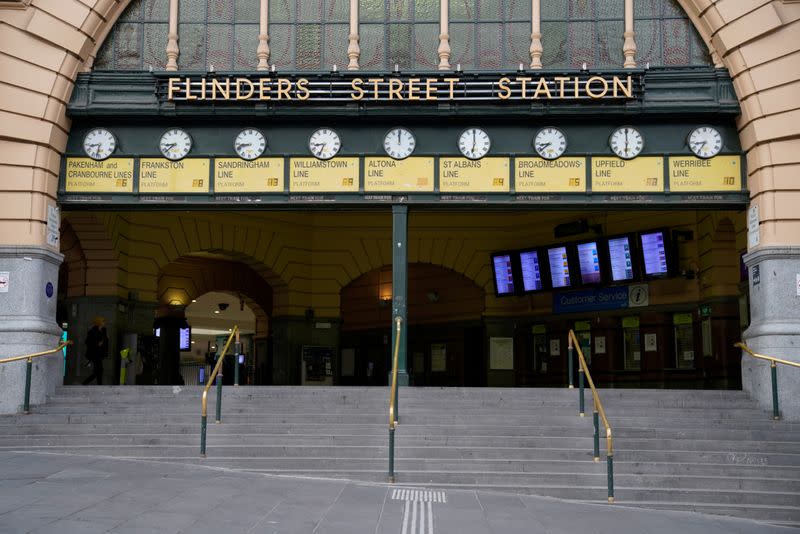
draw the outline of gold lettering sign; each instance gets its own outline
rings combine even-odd
[[[586,159],[579,157],[564,157],[554,160],[549,160],[542,158],[515,158],[515,188],[517,192],[539,192],[543,193],[558,192],[565,192],[584,193],[586,189],[585,179],[586,171]]]
[[[209,193],[209,171],[210,165],[208,159],[192,158],[179,161],[172,161],[160,158],[141,158],[139,169],[139,192],[144,193]]]
[[[670,190],[677,192],[730,191],[740,191],[742,187],[741,176],[741,156],[718,156],[708,159],[693,157],[669,157],[669,170]]]
[[[215,162],[214,178],[215,182],[215,192],[224,193],[271,193],[284,191],[284,158],[260,158],[250,161],[234,158],[217,158]]]
[[[509,158],[490,157],[479,160],[472,160],[465,158],[440,158],[439,166],[440,180],[440,191],[445,192],[509,192],[510,171]]]
[[[387,157],[366,157],[365,162],[365,192],[432,192],[434,188],[434,157],[412,157],[402,160],[397,160]]]
[[[592,161],[592,191],[597,192],[663,192],[664,188],[663,179],[663,157],[640,157],[629,160],[612,157],[594,157]]]
[[[96,192],[119,193],[131,193],[133,189],[133,180],[134,160],[130,158],[113,158],[102,161],[97,161],[90,158],[66,158],[66,165],[65,188],[67,192]]]
[[[352,78],[349,83],[340,79],[333,85],[327,80],[276,76],[266,77],[172,77],[167,80],[166,93],[168,101],[255,101],[288,102],[348,98],[354,101],[398,101],[417,102],[421,101],[458,100],[472,88],[472,81],[459,77],[382,77]],[[549,76],[505,76],[490,82],[492,97],[501,100],[513,99],[520,100],[634,99],[633,75],[613,75]],[[482,90],[486,82],[478,81]]]
[[[295,192],[359,192],[359,158],[351,157],[345,157],[328,160],[319,160],[315,158],[290,158],[290,191]]]

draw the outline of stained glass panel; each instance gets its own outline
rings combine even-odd
[[[385,7],[384,0],[361,0],[359,3],[359,17],[361,22],[384,22],[385,16]]]
[[[661,12],[661,5],[663,4],[663,0],[636,0],[634,3],[634,20],[641,18],[656,18],[660,16]]]
[[[502,4],[506,4],[508,0],[477,0],[477,19],[480,21],[498,21],[503,19],[503,13]]]
[[[388,10],[387,9],[388,20],[392,22],[403,22],[412,21],[411,17],[412,13],[411,8],[411,0],[387,0],[387,4]]]
[[[450,26],[450,38],[451,54],[450,63],[454,67],[459,63],[464,70],[470,70],[475,68],[475,42],[473,30],[475,24],[463,23],[452,23]]]
[[[302,24],[297,26],[296,63],[296,68],[302,70],[320,70],[322,67],[321,61],[322,37],[322,26],[318,24]]]
[[[293,22],[295,19],[295,0],[269,0],[269,19],[270,23]],[[272,33],[271,28],[269,33]]]
[[[527,0],[507,0],[503,3],[507,5],[505,15],[506,20],[530,21],[532,15],[531,10],[531,2]]]
[[[543,37],[542,40],[543,49],[542,62],[546,68],[566,68],[569,66],[568,59],[568,23],[564,21],[552,22],[545,22],[543,21],[541,25]]]
[[[179,22],[205,22],[206,18],[206,3],[195,0],[179,0]]]
[[[595,60],[588,64],[595,68],[619,68],[624,62],[623,46],[624,42],[624,21],[597,21],[597,54]]]
[[[502,37],[501,24],[497,23],[482,23],[477,25],[478,33],[477,69],[495,70],[501,68],[503,61],[501,53]]]
[[[542,21],[561,20],[566,20],[568,17],[568,4],[567,0],[551,0],[541,3],[540,10]]]
[[[417,24],[414,29],[415,35],[415,60],[413,68],[421,70],[434,70],[438,67],[439,60],[437,51],[439,42],[439,24]]]
[[[144,34],[143,69],[148,69],[152,66],[155,69],[162,69],[166,62],[166,47],[168,40],[168,23],[152,23],[144,25]]]
[[[571,0],[568,5],[568,17],[573,20],[593,20],[595,17],[595,0]],[[620,4],[622,0],[615,0]]]
[[[210,66],[213,66],[215,70],[231,70],[233,66],[233,26],[226,24],[211,24],[206,27],[207,53],[206,63]]]
[[[145,0],[143,4],[143,12],[144,20],[147,21],[168,22],[169,16],[169,0]]]
[[[433,21],[438,22],[440,14],[440,5],[438,0],[415,0],[414,5],[414,16],[416,21]]]
[[[180,56],[178,61],[181,69],[191,69],[206,70],[205,57],[205,24],[179,24],[180,46]]]
[[[132,0],[128,7],[119,17],[118,21],[122,22],[141,21],[142,19],[143,6],[144,6],[143,0]]]
[[[97,70],[110,70],[114,69],[114,42],[116,38],[116,28],[114,28],[98,51],[97,55],[94,62],[93,68]]]
[[[207,0],[207,21],[213,23],[229,23],[233,22],[233,15],[234,11],[233,0]]]
[[[611,19],[615,19],[624,20],[624,0],[593,0],[595,7],[595,17],[600,20]]]
[[[665,19],[662,24],[662,39],[663,61],[664,65],[668,66],[681,65],[686,65],[690,63],[690,56],[688,30],[688,21],[680,19]]]
[[[691,52],[691,57],[690,64],[695,65],[711,65],[712,61],[707,46],[693,26],[691,27],[689,33]]]
[[[323,13],[322,4],[322,0],[297,0],[297,23],[312,22],[321,22]]]
[[[324,5],[323,20],[329,22],[349,22],[349,0],[325,0]]]
[[[530,62],[530,43],[531,27],[530,23],[513,23],[505,25],[505,32],[503,44],[503,51],[507,64],[500,67],[506,67],[517,65],[520,63],[527,66]]]
[[[234,22],[239,22],[252,24],[258,22],[260,18],[260,0],[235,0]]]
[[[685,13],[676,0],[662,0],[663,6],[663,17],[666,18],[687,18]]]
[[[660,64],[661,50],[661,44],[659,39],[660,27],[660,21],[656,20],[645,20],[636,20],[634,27],[636,35],[636,43],[637,47],[636,56],[637,63],[644,65],[649,62],[652,66]]]
[[[383,69],[385,65],[384,28],[382,24],[360,24],[360,43],[361,55],[359,61],[361,69],[366,70],[376,70]]]
[[[256,24],[238,24],[234,26],[234,61],[233,68],[236,70],[254,70],[258,62],[257,53],[259,26]]]
[[[345,69],[348,62],[347,52],[349,31],[349,25],[343,24],[329,24],[325,26],[325,58],[322,68],[327,69],[335,64],[341,70]]]
[[[409,70],[413,67],[412,54],[412,28],[411,24],[387,24],[388,36],[388,58],[389,68],[393,68],[395,64],[402,70]]]
[[[450,2],[449,9],[449,13],[450,21],[474,21],[476,16],[475,3],[476,2],[468,0],[454,0]]]
[[[594,58],[594,51],[597,39],[594,22],[574,22],[569,25],[569,30],[570,62],[569,66],[572,68],[580,68],[583,62],[586,62],[589,66],[593,66]]]
[[[286,25],[275,25],[270,27],[270,39],[269,43],[270,49],[270,62],[275,65],[278,69],[285,70],[291,70],[295,69],[294,54],[295,51],[294,26]]]
[[[141,24],[127,23],[118,23],[116,32],[117,44],[115,67],[119,69],[128,70],[136,70],[142,68],[141,47]]]

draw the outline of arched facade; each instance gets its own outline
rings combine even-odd
[[[71,126],[66,110],[78,72],[90,70],[99,51],[130,2],[123,0],[94,0],[55,2],[22,0],[3,2],[0,11],[0,70],[2,77],[0,162],[4,179],[0,187],[0,270],[12,273],[10,292],[0,305],[3,356],[50,347],[59,333],[54,323],[55,301],[51,297],[29,298],[25,295],[43,295],[43,282],[58,280],[59,242],[48,228],[48,209],[56,205],[59,170]],[[752,207],[759,210],[745,262],[776,274],[774,279],[762,279],[759,292],[751,295],[751,326],[746,335],[755,349],[785,357],[797,357],[788,353],[800,337],[800,317],[795,300],[794,273],[800,272],[800,217],[794,207],[800,194],[795,178],[800,166],[800,141],[797,128],[800,90],[796,67],[800,51],[800,4],[782,0],[758,0],[744,3],[701,0],[678,0],[710,51],[713,62],[729,71],[742,111],[737,123],[741,145],[747,156],[747,175]],[[138,291],[141,299],[156,301],[156,285],[141,282],[182,253],[149,249],[143,244],[139,256],[118,257],[120,276],[112,295]],[[135,231],[128,221],[115,216],[101,215],[110,234],[124,240]],[[13,385],[3,388],[3,410],[14,406],[20,380],[0,369],[0,383]],[[365,57],[366,30],[362,40],[348,32],[348,62]],[[268,68],[264,24],[260,24],[255,56],[257,69]],[[485,263],[459,259],[451,263],[467,262],[463,269],[453,268],[471,278],[489,280],[489,273],[479,273]],[[280,283],[271,284],[275,289],[275,307],[300,310],[306,302],[291,303],[291,291],[281,298]],[[453,41],[440,38],[436,52],[440,65],[452,63]],[[538,48],[547,20],[543,12],[541,32],[533,31],[529,53],[533,63],[544,58]],[[181,60],[174,49],[178,34],[167,27],[167,68],[173,68],[169,60]],[[338,274],[342,285],[368,269]],[[787,395],[786,409],[797,405],[798,394]],[[34,402],[43,398],[46,388],[34,388]],[[453,3],[449,12],[450,34],[454,32]],[[334,296],[321,307],[339,308]],[[784,391],[797,389],[785,378]],[[756,383],[765,375],[753,375]],[[420,249],[420,262],[427,252]],[[163,27],[154,32],[163,37]],[[429,253],[440,254],[440,246]]]

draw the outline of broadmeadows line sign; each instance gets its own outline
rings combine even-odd
[[[522,72],[515,75],[494,76],[490,75],[460,76],[455,75],[418,77],[405,75],[377,76],[366,74],[360,76],[335,74],[316,76],[231,76],[215,75],[179,76],[160,79],[161,93],[168,102],[240,102],[244,101],[265,102],[358,102],[365,101],[398,103],[402,102],[517,101],[566,101],[631,100],[639,98],[642,90],[641,75],[637,73],[618,75],[585,73],[537,76]]]

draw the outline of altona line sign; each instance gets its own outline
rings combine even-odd
[[[169,102],[195,103],[210,102],[327,102],[356,102],[363,101],[401,103],[479,101],[561,101],[634,100],[640,98],[642,90],[641,75],[632,73],[622,75],[582,73],[578,74],[542,75],[521,72],[513,75],[464,77],[456,75],[438,76],[376,75],[346,76],[335,74],[314,77],[286,76],[256,76],[248,75],[234,76],[200,75],[163,78],[159,80],[159,96]]]

